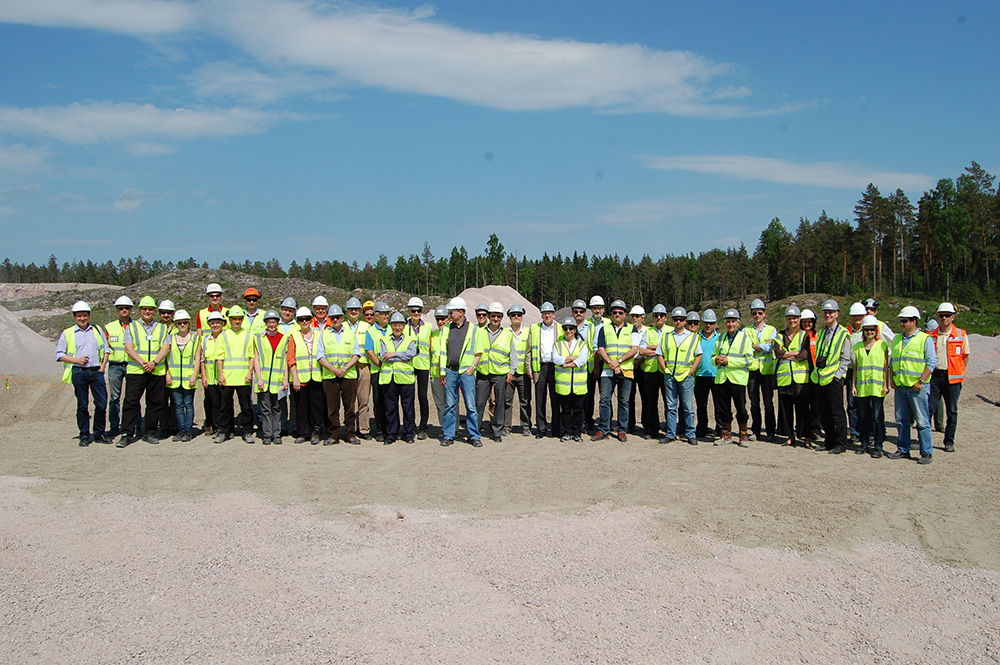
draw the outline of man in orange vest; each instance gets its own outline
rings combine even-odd
[[[944,451],[954,452],[954,440],[958,417],[958,403],[962,385],[965,378],[967,361],[970,353],[968,336],[966,332],[954,325],[956,310],[951,302],[943,302],[937,309],[939,327],[930,334],[935,344],[938,355],[938,364],[930,379],[929,413],[935,413],[940,399],[945,399],[947,417],[944,438]]]

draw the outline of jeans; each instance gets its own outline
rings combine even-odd
[[[682,381],[676,381],[673,376],[664,374],[664,379],[666,394],[666,438],[671,439],[676,438],[679,409],[683,409],[685,433],[685,438],[691,439],[696,438],[696,432],[693,402],[694,376],[689,376]]]
[[[857,426],[861,445],[882,451],[885,431],[884,418],[884,397],[868,397],[855,397],[854,401],[857,411]]]
[[[442,421],[444,439],[451,440],[455,438],[457,422],[456,413],[459,391],[462,393],[466,411],[466,425],[470,439],[474,441],[480,439],[475,391],[476,377],[463,372],[447,369],[445,376],[445,410]]]
[[[104,374],[96,367],[85,368],[80,366],[74,366],[71,370],[71,377],[77,401],[77,421],[80,436],[89,436],[91,432],[91,426],[89,410],[89,395],[93,395],[94,400],[93,435],[99,437],[105,435],[105,419],[107,404],[107,391]]]
[[[921,456],[931,456],[933,451],[931,429],[929,415],[929,400],[930,386],[925,384],[919,392],[913,391],[912,387],[896,387],[895,392],[895,415],[898,425],[898,438],[897,443],[899,452],[909,453],[911,444],[910,429],[911,422],[915,420],[918,433],[918,438]]]
[[[962,383],[949,384],[947,371],[936,370],[933,374],[930,382],[929,407],[929,413],[935,413],[943,397],[946,410],[946,424],[944,432],[944,444],[954,445],[954,440],[958,418],[958,401],[961,393]]]
[[[177,425],[178,431],[182,433],[191,432],[193,428],[194,412],[194,399],[195,389],[175,388],[171,390],[173,400],[175,417]]]
[[[108,406],[108,421],[111,431],[116,432],[120,431],[123,387],[127,367],[127,363],[112,363],[108,362],[106,370],[107,376],[107,387],[110,400]]]
[[[633,380],[628,378],[623,373],[610,376],[601,376],[600,381],[600,412],[598,430],[604,433],[609,433],[613,430],[611,424],[612,415],[611,402],[613,390],[617,387],[618,393],[618,421],[617,432],[627,432],[629,417],[629,399],[632,389]]]

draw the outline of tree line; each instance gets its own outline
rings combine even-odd
[[[778,299],[798,293],[818,292],[842,295],[943,295],[973,306],[996,305],[996,283],[1000,256],[1000,195],[993,176],[974,161],[957,179],[943,178],[914,205],[902,189],[885,195],[870,183],[854,208],[854,220],[838,220],[822,212],[815,221],[802,217],[792,232],[776,217],[764,228],[752,255],[745,246],[661,257],[655,261],[646,254],[637,261],[626,255],[544,254],[540,259],[509,254],[496,234],[490,235],[482,252],[472,256],[464,246],[452,248],[448,256],[435,257],[427,241],[420,255],[398,256],[394,263],[383,253],[374,264],[331,260],[293,262],[286,268],[277,261],[223,261],[217,268],[276,278],[303,278],[347,290],[378,291],[393,289],[408,293],[447,295],[489,284],[509,284],[533,302],[551,301],[562,305],[581,295],[599,293],[646,305],[658,302],[696,306],[702,301],[744,299],[751,293]],[[138,257],[98,263],[77,260],[59,264],[54,254],[45,265],[13,263],[7,258],[0,267],[0,282],[89,282],[127,286],[174,269],[210,267],[191,258],[174,263]]]

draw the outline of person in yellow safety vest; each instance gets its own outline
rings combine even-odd
[[[164,439],[179,432],[175,414],[176,408],[172,391],[168,383],[164,398],[164,407],[161,411],[160,423],[157,432],[157,438]],[[176,335],[178,329],[174,322],[174,316],[176,308],[173,302],[167,298],[158,303],[158,310],[160,322],[165,326],[170,335]]]
[[[805,435],[809,420],[809,387],[810,349],[808,336],[801,328],[801,309],[795,305],[787,306],[784,313],[786,326],[774,341],[774,355],[776,359],[776,380],[778,396],[777,433],[785,446],[795,446],[798,437],[807,446]]]
[[[430,389],[438,413],[439,425],[442,421],[445,408],[445,388],[440,382],[441,371],[440,367],[441,333],[449,319],[447,307],[443,305],[437,307],[434,311],[435,328],[430,332],[429,347],[429,357],[430,361],[429,376]]]
[[[523,436],[529,436],[531,432],[531,400],[533,375],[531,371],[529,353],[529,329],[523,326],[524,308],[518,304],[512,304],[507,313],[510,323],[509,329],[512,339],[512,355],[516,360],[505,389],[504,420],[503,435],[510,435],[512,426],[514,395],[516,389],[519,405],[521,432]]]
[[[243,329],[244,313],[241,307],[235,305],[229,308],[229,321],[230,329],[223,332],[215,347],[215,358],[221,396],[221,418],[213,442],[222,443],[232,436],[238,427],[246,444],[255,443],[253,434],[254,424],[251,398],[253,378],[255,374],[259,374],[254,337],[249,331]],[[234,424],[233,407],[234,394],[240,406],[240,413]]]
[[[295,314],[298,307],[297,301],[291,297],[286,297],[281,301],[279,309],[279,316],[278,331],[284,335],[288,335],[297,330],[298,326],[295,320]]]
[[[591,317],[587,319],[589,328],[586,336],[578,324],[578,336],[585,338],[592,351],[591,361],[588,365],[588,391],[584,408],[585,412],[585,427],[587,432],[596,431],[597,421],[594,417],[595,408],[599,403],[599,381],[603,368],[603,363],[597,351],[597,338],[606,323],[610,323],[610,318],[604,316],[605,308],[605,301],[601,295],[593,295],[589,302]]]
[[[83,301],[78,301],[70,308],[77,325],[64,329],[57,342],[55,355],[56,361],[65,364],[61,382],[73,385],[77,402],[77,422],[79,433],[79,447],[86,447],[94,441],[109,443],[105,433],[105,417],[107,405],[107,392],[104,377],[108,354],[105,339],[100,330],[89,323],[91,312],[89,304]],[[89,398],[92,394],[94,402],[93,431],[89,410]]]
[[[910,452],[911,441],[910,428],[915,420],[920,451],[919,464],[930,464],[932,460],[932,442],[929,407],[929,380],[937,366],[938,356],[932,339],[919,328],[920,313],[914,306],[907,306],[902,308],[899,314],[901,333],[895,336],[890,347],[890,387],[894,390],[895,416],[898,426],[897,451],[888,453],[887,457],[891,459],[911,459]]]
[[[289,388],[286,351],[288,344],[288,337],[279,330],[280,313],[272,309],[261,315],[265,330],[255,336],[256,354],[259,371],[257,384],[258,400],[261,413],[261,436],[263,445],[282,445],[281,417],[285,410],[282,405],[287,399]]]
[[[166,365],[165,359],[170,350],[171,336],[166,327],[155,319],[157,308],[155,300],[149,296],[145,296],[139,302],[140,318],[125,329],[125,352],[128,358],[122,428],[122,435],[116,446],[123,449],[133,441],[133,431],[137,437],[136,424],[140,401],[145,394],[145,431],[143,440],[151,444],[157,444],[156,431],[164,401]]]
[[[106,438],[112,439],[120,434],[122,390],[125,378],[127,365],[127,358],[124,347],[124,340],[125,330],[131,322],[131,312],[133,308],[133,303],[131,299],[123,295],[114,302],[118,315],[118,319],[105,325],[104,331],[109,349],[106,368],[107,386],[109,399],[108,406],[108,421],[109,429],[106,434]]]
[[[492,393],[495,404],[494,412],[490,422],[490,430],[486,429],[486,419],[485,415],[480,420],[481,431],[490,433],[492,441],[501,443],[504,427],[506,403],[506,385],[511,383],[518,364],[514,339],[509,329],[501,326],[504,313],[502,304],[498,302],[491,302],[488,308],[488,323],[484,330],[487,340],[482,359],[477,367],[476,392],[478,413],[485,414],[487,402]]]
[[[635,330],[640,336],[642,343],[633,364],[633,387],[629,399],[629,418],[627,434],[635,434],[637,410],[636,405],[637,396],[642,392],[646,373],[644,367],[645,361],[641,353],[648,348],[650,336],[650,329],[646,327],[644,322],[646,314],[645,309],[639,305],[634,305],[629,312],[629,319]],[[658,366],[654,359],[651,371],[658,381],[662,381]],[[647,436],[644,431],[643,439]]]
[[[190,314],[182,309],[173,314],[172,320],[175,330],[170,350],[167,359],[166,386],[171,395],[177,432],[172,439],[176,442],[185,442],[193,440],[194,396],[199,376],[201,347],[199,336],[191,331]]]
[[[399,312],[394,312],[389,319],[389,331],[380,338],[378,356],[381,364],[379,378],[385,413],[385,430],[384,445],[390,445],[400,438],[409,443],[414,443],[415,417],[414,403],[415,379],[413,360],[418,352],[417,340],[408,329],[405,316]],[[402,431],[400,431],[400,411],[402,411]]]
[[[224,329],[228,329],[228,322],[225,322],[225,318],[227,313],[226,309],[222,304],[222,287],[217,283],[211,283],[206,288],[206,296],[208,300],[208,306],[200,310],[195,321],[196,329],[199,334],[204,334],[209,330],[208,317],[212,312],[220,312],[224,317]]]
[[[286,297],[281,302],[279,309],[280,319],[278,325],[278,330],[285,338],[300,328],[295,320],[295,313],[298,307],[297,301],[291,297]],[[297,429],[295,418],[295,392],[289,390],[287,396],[279,400],[281,412],[280,419],[281,435],[294,435]],[[290,374],[286,371],[286,377]]]
[[[936,313],[940,326],[930,334],[937,351],[937,367],[932,374],[930,387],[929,404],[930,413],[935,413],[943,397],[946,407],[946,424],[944,432],[944,451],[954,452],[958,415],[958,403],[966,373],[966,368],[970,352],[968,333],[954,325],[956,313],[955,306],[949,302],[944,302],[939,305]]]
[[[322,329],[330,326],[331,322],[328,316],[328,311],[329,305],[328,301],[325,297],[320,295],[315,297],[312,302],[313,319],[311,324],[313,328]]]
[[[890,382],[889,348],[885,341],[878,337],[878,321],[873,315],[865,315],[860,324],[862,339],[853,346],[852,352],[853,358],[852,363],[853,371],[851,391],[854,395],[857,411],[860,446],[857,452],[861,453],[868,452],[873,459],[882,458],[885,431],[884,416],[884,397],[888,394]]]
[[[848,432],[848,444],[858,439],[857,412],[854,396],[850,387],[853,383],[853,361],[845,376],[847,404]],[[866,315],[866,309],[863,303],[855,302],[850,306],[848,314],[850,322],[847,327],[849,335],[849,344],[852,349],[863,339],[862,330],[862,321]],[[856,448],[856,453],[864,452]]]
[[[739,310],[730,308],[724,312],[725,332],[721,333],[717,340],[713,356],[713,363],[717,368],[715,382],[717,390],[712,394],[715,399],[715,416],[722,429],[722,436],[713,444],[717,446],[728,444],[732,441],[731,430],[734,409],[739,431],[738,443],[740,447],[749,447],[748,425],[749,419],[746,407],[746,388],[749,378],[750,368],[754,366],[753,348],[745,328],[740,328],[741,316]]]
[[[777,330],[766,322],[765,302],[755,298],[750,305],[752,322],[746,328],[754,351],[755,365],[750,371],[747,388],[750,406],[751,426],[750,441],[759,440],[766,434],[766,441],[774,440],[775,432],[774,391],[775,387],[775,359],[773,353],[773,342],[777,335]],[[763,422],[761,418],[761,405],[763,401]]]
[[[413,362],[416,381],[416,401],[419,408],[420,417],[417,426],[417,440],[423,440],[427,438],[426,430],[429,418],[429,410],[428,387],[430,376],[430,337],[433,326],[422,319],[424,304],[420,297],[411,297],[406,304],[411,316],[407,324],[408,333],[416,339],[418,352]]]
[[[846,451],[848,425],[844,403],[845,378],[851,359],[851,348],[847,329],[838,323],[840,307],[836,300],[828,299],[821,304],[825,326],[817,335],[816,357],[810,377],[812,388],[818,392],[818,403],[820,416],[826,436],[824,448],[832,454],[841,454]]]
[[[878,319],[879,302],[873,298],[868,298],[861,302],[866,308],[866,315],[870,315],[875,316],[878,322],[878,337],[891,346],[895,334],[885,321]]]
[[[356,364],[357,374],[356,399],[356,408],[357,436],[361,439],[368,439],[370,435],[369,410],[369,403],[371,391],[371,375],[369,361],[364,347],[367,337],[367,330],[374,318],[373,311],[374,303],[370,301],[365,303],[364,316],[362,318],[362,303],[357,297],[350,297],[346,303],[347,327],[351,329],[358,343],[360,356]]]
[[[681,409],[684,415],[684,435],[689,445],[697,445],[694,405],[694,370],[700,363],[702,351],[698,336],[687,328],[687,310],[679,306],[672,310],[671,315],[674,325],[672,330],[664,330],[657,346],[656,357],[666,390],[666,433],[659,443],[668,443],[674,441],[677,436],[678,423]]]
[[[208,331],[200,336],[201,358],[201,382],[204,392],[205,426],[204,430],[205,434],[214,436],[215,428],[221,419],[221,389],[219,385],[215,359],[216,345],[221,343],[220,337],[225,328],[226,323],[224,315],[220,312],[216,311],[207,315]]]
[[[248,330],[255,338],[266,330],[266,325],[262,316],[263,312],[258,307],[259,301],[262,296],[259,290],[253,287],[249,287],[244,292],[242,296],[245,303],[244,315],[245,314],[243,329]]]
[[[344,441],[356,445],[360,445],[360,440],[357,436],[356,415],[357,389],[357,362],[360,356],[360,350],[353,330],[344,323],[344,313],[340,305],[334,304],[329,309],[328,314],[331,321],[331,326],[323,330],[321,336],[321,355],[319,360],[330,426],[324,445],[333,445],[341,441],[341,407],[343,407]]]
[[[383,337],[390,333],[389,324],[391,309],[384,301],[376,301],[373,309],[375,320],[368,328],[366,332],[365,349],[369,362],[372,379],[371,384],[373,401],[375,440],[384,443],[386,423],[386,416],[384,408],[385,402],[382,393],[381,383],[378,375],[381,369],[381,362],[378,356],[379,345]]]
[[[634,358],[645,341],[632,325],[625,322],[626,304],[621,300],[614,300],[611,305],[612,322],[604,324],[598,331],[597,342],[598,354],[603,362],[600,381],[600,419],[597,430],[590,440],[601,440],[612,434],[612,413],[611,402],[614,391],[618,391],[618,408],[617,439],[622,442],[627,442],[627,428],[629,420],[629,398],[633,389],[634,377]]]
[[[463,397],[466,409],[466,425],[471,445],[478,448],[482,446],[478,422],[478,413],[475,398],[475,372],[487,343],[484,332],[466,318],[467,304],[463,298],[457,296],[449,301],[448,306],[450,321],[441,332],[440,371],[439,381],[445,388],[445,409],[442,420],[443,434],[441,446],[453,445],[457,429],[457,404],[460,392]]]
[[[582,441],[584,421],[584,407],[586,398],[588,373],[587,366],[591,356],[590,347],[583,338],[576,335],[579,331],[578,322],[575,318],[566,318],[562,324],[562,336],[554,345],[552,356],[555,365],[556,399],[561,401],[560,410],[562,421],[562,432],[561,441]]]
[[[320,329],[312,327],[313,315],[308,307],[300,306],[295,314],[299,329],[290,335],[286,352],[286,359],[289,370],[291,385],[295,395],[297,435],[293,443],[300,444],[308,441],[313,445],[318,445],[324,436],[324,420],[326,412],[325,399],[322,384],[322,368],[319,362],[320,357],[319,348],[321,341]]]
[[[701,317],[697,311],[692,310],[688,312],[685,325],[687,330],[696,336],[700,335]],[[693,382],[693,402],[697,414],[698,387],[697,389],[698,379],[697,371],[703,364],[699,363],[692,372]],[[699,437],[698,430],[698,424],[696,419],[696,441]],[[707,356],[709,364],[711,360],[711,352]],[[697,343],[702,346],[700,338]],[[665,401],[665,389],[664,391],[664,403]],[[683,410],[683,403],[680,408]],[[704,361],[704,352],[702,354]]]

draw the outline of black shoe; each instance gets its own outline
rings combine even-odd
[[[880,449],[871,449],[869,454],[871,458],[875,459],[879,459],[883,457],[883,451]]]
[[[275,445],[282,445],[283,443],[282,438],[281,436],[280,436],[273,437],[272,442]]]
[[[159,440],[155,434],[151,433],[147,433],[142,439],[147,443],[155,445],[159,443]]]
[[[375,440],[378,442],[385,442],[385,438],[383,434],[380,433],[375,435]]]
[[[497,443],[501,443],[502,441],[502,437],[500,436],[493,436],[495,437],[491,437],[493,442]]]
[[[394,443],[395,439],[389,438],[384,438],[382,441],[383,445],[390,445]]]
[[[271,445],[271,439],[267,438],[268,437],[263,437],[261,440],[262,445],[266,446]]]
[[[695,438],[690,438],[686,440],[689,445],[698,445],[699,441]]]
[[[944,446],[944,451],[949,452],[953,452],[955,451],[955,447],[953,443],[946,443]]]
[[[846,452],[846,446],[842,444],[835,444],[829,451],[830,454],[841,454]]]
[[[416,439],[423,440],[427,439],[427,435],[425,430],[418,430],[417,435]]]
[[[886,457],[893,460],[902,459],[912,459],[912,458],[909,452],[904,453],[898,450],[886,454]]]
[[[371,438],[370,434],[360,433],[358,433],[357,437],[363,440],[367,440]]]
[[[918,464],[923,465],[930,464],[932,461],[932,455],[921,455],[917,462]]]
[[[472,447],[481,448],[483,444],[482,443],[481,439],[473,439],[471,442]]]
[[[663,444],[667,444],[672,443],[676,439],[665,436],[659,438],[658,443]]]
[[[349,439],[348,438],[348,443],[354,445],[359,445],[361,444],[361,440],[356,436]]]
[[[440,445],[444,447],[450,446],[454,443],[454,439],[448,439],[446,438],[441,441]]]
[[[539,430],[535,435],[535,439],[540,439],[544,438],[545,434],[543,431]]]
[[[408,437],[404,437],[404,442],[410,444],[414,443],[415,441],[414,437],[410,436]],[[427,436],[423,437],[426,438],[426,437]]]
[[[314,445],[319,445],[320,441],[318,434],[314,433],[311,438],[310,440],[310,444],[316,446]]]
[[[855,454],[860,455],[866,454],[868,451],[867,446],[860,446],[854,450]]]
[[[79,438],[79,447],[88,447],[92,441],[93,441],[94,437],[90,435],[80,435]]]
[[[331,446],[337,443],[339,443],[339,439],[337,440],[331,439],[333,438],[329,438],[323,441],[323,446]]]
[[[296,444],[300,444],[304,443],[308,440],[307,439],[303,437],[298,437],[294,439],[294,443]]]
[[[121,436],[117,443],[115,444],[117,448],[124,448],[132,443],[131,437],[126,434]]]

